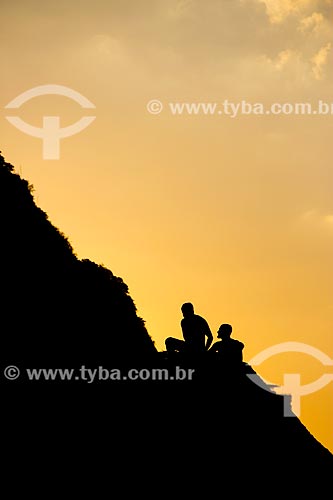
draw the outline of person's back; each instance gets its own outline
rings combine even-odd
[[[181,308],[183,314],[183,318],[181,321],[181,327],[184,341],[172,337],[168,337],[165,342],[168,353],[177,351],[190,354],[200,354],[206,352],[209,348],[213,340],[213,336],[207,321],[202,317],[194,313],[194,308],[192,303],[184,303]]]
[[[181,326],[183,334],[183,337],[188,346],[189,349],[197,351],[202,351],[206,350],[206,333],[209,328],[207,323],[205,319],[198,315],[194,314],[194,316],[184,317],[181,322]]]
[[[232,326],[228,324],[222,324],[218,331],[218,336],[221,340],[214,343],[210,350],[210,352],[217,355],[219,361],[224,367],[229,368],[233,368],[240,367],[243,361],[243,351],[244,345],[241,341],[231,338]]]
[[[216,342],[213,347],[212,350],[218,353],[219,358],[222,362],[230,364],[239,363],[243,362],[243,352],[244,344],[238,340],[229,338],[231,339],[227,339],[227,340]]]
[[[194,309],[192,303],[185,303],[182,307],[183,318],[181,321],[181,326],[184,339],[188,350],[199,353],[207,350],[210,346],[212,342],[213,338],[211,331],[207,322],[203,317],[194,313]],[[206,342],[206,336],[207,338],[207,345]]]

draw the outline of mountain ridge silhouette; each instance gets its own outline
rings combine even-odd
[[[128,287],[122,280],[101,264],[97,264],[88,259],[78,260],[68,239],[50,222],[46,213],[36,206],[33,196],[33,186],[14,172],[14,167],[0,156],[0,214],[2,243],[0,251],[2,266],[2,283],[7,292],[3,301],[4,321],[11,325],[12,337],[1,337],[1,352],[10,352],[12,362],[20,362],[20,356],[29,357],[31,361],[37,361],[41,352],[43,361],[60,366],[67,361],[88,359],[96,362],[102,362],[108,351],[107,361],[112,351],[117,351],[117,360],[124,355],[128,359],[143,356],[156,352],[155,345],[145,327],[143,319],[138,316],[135,304],[129,294]],[[31,323],[28,343],[24,332]]]
[[[127,439],[114,448],[121,454],[124,443],[132,449],[145,449],[158,458],[159,466],[168,470],[168,456],[173,456],[172,470],[181,470],[181,481],[187,491],[196,491],[192,481],[200,473],[211,477],[210,484],[219,487],[220,465],[214,455],[217,449],[226,458],[229,468],[235,467],[240,471],[257,470],[268,474],[283,470],[284,477],[291,482],[295,475],[295,467],[302,469],[302,480],[306,487],[327,488],[331,483],[333,456],[327,448],[317,441],[296,416],[284,417],[285,397],[256,386],[247,375],[257,373],[244,362],[242,373],[232,378],[219,364],[205,358],[199,361],[177,357],[170,359],[166,352],[158,352],[142,318],[138,316],[135,304],[124,281],[105,267],[88,259],[78,259],[68,239],[50,222],[46,213],[35,205],[32,186],[18,174],[0,153],[0,229],[1,233],[0,266],[2,290],[0,350],[2,371],[9,365],[19,366],[22,373],[28,367],[110,367],[147,369],[158,368],[173,374],[175,369],[193,369],[194,374],[192,380],[142,380],[92,383],[69,381],[53,381],[1,380],[2,386],[13,392],[22,385],[25,391],[44,390],[43,395],[68,394],[70,399],[76,394],[93,393],[94,407],[112,419],[114,431],[124,433]],[[212,422],[219,427],[220,431],[209,432]],[[212,460],[202,461],[201,456],[212,456]],[[167,484],[177,486],[171,476]],[[183,468],[184,460],[189,467],[189,472]]]

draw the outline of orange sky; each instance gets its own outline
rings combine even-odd
[[[279,116],[171,115],[168,102],[201,102],[246,101],[263,103],[268,106],[275,102],[332,102],[332,2],[328,0],[262,0],[208,1],[183,0],[101,1],[81,1],[48,3],[37,0],[0,1],[2,23],[0,51],[2,64],[0,133],[2,153],[35,188],[35,201],[68,237],[78,255],[103,264],[124,279],[157,347],[163,350],[165,336],[180,336],[180,305],[185,301],[193,301],[196,311],[207,319],[215,336],[221,322],[233,323],[235,337],[245,342],[245,361],[271,345],[292,341],[312,345],[333,359],[333,291],[332,116]],[[41,140],[22,133],[5,119],[11,113],[40,128],[44,116],[60,116],[61,126],[68,126],[87,114],[97,117],[84,131],[60,141],[60,159],[43,160]],[[301,419],[316,438],[333,452],[333,382],[321,390],[302,398]],[[305,354],[286,353],[267,360],[257,371],[272,382],[282,383],[283,373],[300,373],[304,384],[333,371]],[[45,84],[64,85],[86,96],[97,108],[83,111],[77,103],[60,96],[37,96],[15,111],[3,108],[23,91]],[[150,114],[145,107],[150,99],[159,99],[165,107],[160,114]]]

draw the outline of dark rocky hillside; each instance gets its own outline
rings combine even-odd
[[[34,202],[32,187],[0,155],[0,262],[1,296],[0,338],[2,403],[9,421],[4,427],[9,435],[31,436],[30,450],[36,446],[40,425],[47,425],[43,435],[48,450],[59,447],[63,465],[67,458],[70,469],[71,461],[64,452],[69,442],[85,449],[89,442],[100,446],[111,486],[108,494],[115,491],[116,483],[121,489],[120,497],[134,493],[144,497],[153,493],[156,498],[190,498],[195,495],[210,499],[238,496],[246,492],[248,498],[298,498],[304,494],[315,494],[317,498],[325,498],[332,488],[333,456],[305,427],[298,417],[284,417],[284,396],[262,389],[252,382],[247,375],[256,373],[245,362],[236,374],[226,370],[210,357],[195,360],[170,357],[157,351],[125,283],[108,269],[91,261],[77,258],[69,241],[49,220],[47,215]],[[177,369],[194,370],[192,379],[179,380],[128,380],[102,381],[89,384],[85,381],[28,381],[25,368],[77,368],[82,365],[89,367],[161,369],[173,377]],[[19,380],[6,380],[2,374],[7,365],[16,365],[22,372]],[[4,400],[5,388],[12,397],[10,404]],[[90,464],[95,455],[85,456]],[[84,421],[83,431],[78,423]]]
[[[45,366],[65,366],[82,363],[101,363],[116,357],[118,362],[122,359],[140,358],[156,352],[154,344],[145,327],[144,322],[137,314],[136,308],[125,283],[108,269],[87,259],[81,261],[77,258],[69,241],[49,220],[47,214],[35,205],[33,194],[33,186],[13,172],[14,168],[0,156],[0,233],[1,319],[1,335],[0,344],[3,362],[32,366],[37,361]]]

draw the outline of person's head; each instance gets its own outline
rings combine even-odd
[[[223,339],[230,338],[232,331],[232,326],[229,324],[222,324],[219,328],[217,335],[217,337]]]
[[[188,317],[189,316],[194,315],[194,308],[193,304],[188,302],[189,303],[184,303],[181,308],[182,312],[184,317]]]

